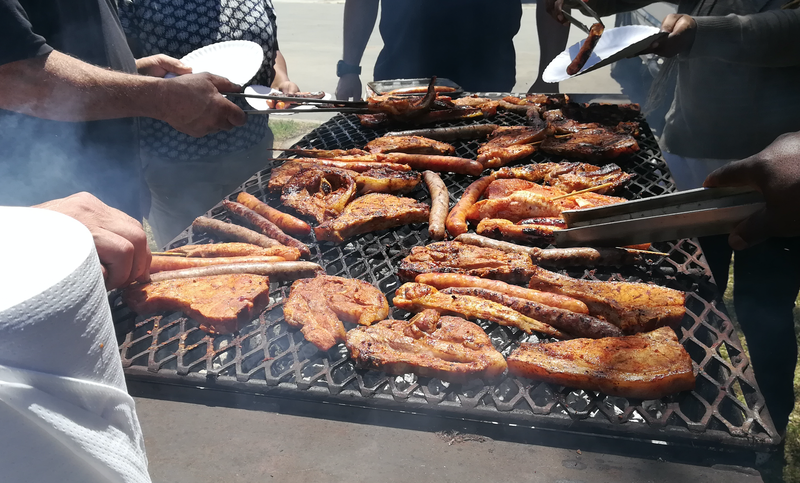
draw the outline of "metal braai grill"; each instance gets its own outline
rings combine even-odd
[[[270,305],[259,317],[233,335],[211,337],[199,329],[197,323],[176,312],[147,317],[135,316],[116,296],[112,302],[115,321],[125,336],[120,348],[126,374],[130,379],[224,389],[231,391],[450,416],[460,418],[625,437],[650,442],[654,440],[717,448],[764,450],[779,441],[735,331],[724,310],[698,244],[693,239],[655,245],[670,256],[650,260],[647,265],[568,271],[573,276],[594,279],[652,282],[688,292],[687,313],[678,332],[682,343],[691,356],[697,376],[696,389],[659,400],[645,401],[615,397],[507,376],[490,386],[478,380],[468,384],[453,384],[412,375],[392,376],[377,371],[357,369],[343,344],[324,354],[283,320],[282,304],[289,295],[289,283],[272,284]],[[369,281],[385,293],[391,302],[395,289],[401,285],[396,274],[397,266],[413,247],[429,243],[426,223],[360,235],[342,244],[310,243],[312,260],[321,264],[329,274]],[[630,158],[616,161],[624,170],[637,176],[621,195],[632,199],[674,191],[674,185],[650,129],[642,122],[641,150]],[[338,115],[303,138],[296,146],[328,149],[360,147],[387,131],[362,128],[354,115]],[[520,342],[537,340],[516,329],[479,321],[499,351],[507,356]],[[276,196],[266,189],[273,164],[246,181],[243,189],[276,207],[281,206]],[[463,175],[443,174],[453,205],[474,179]],[[524,124],[524,117],[503,111],[495,117],[477,122],[510,125]],[[194,234],[189,228],[171,246],[218,241]],[[457,155],[475,159],[478,141],[456,142]],[[219,204],[208,215],[225,221],[229,217]],[[408,196],[429,202],[427,191],[421,186]],[[411,314],[394,308],[391,317],[408,319]],[[538,152],[532,161],[561,161]],[[443,125],[465,125],[476,121],[460,121]]]

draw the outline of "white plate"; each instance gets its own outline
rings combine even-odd
[[[583,74],[628,57],[634,56],[648,47],[658,38],[666,33],[655,27],[635,25],[637,26],[626,26],[608,29],[603,33],[593,52],[581,71],[574,76]],[[567,74],[566,69],[577,54],[586,39],[585,38],[561,53],[548,65],[542,76],[543,81],[549,83],[556,83],[574,77]]]
[[[220,42],[203,47],[188,54],[181,59],[183,63],[192,68],[194,74],[206,72],[224,77],[237,84],[244,85],[252,79],[261,67],[264,57],[264,52],[260,45],[252,41],[238,40]]]
[[[270,87],[261,85],[252,85],[245,88],[244,93],[253,94],[258,94],[276,96],[282,96],[283,93]],[[271,115],[291,115],[296,113],[291,111],[303,110],[314,110],[316,107],[312,105],[305,104],[289,109],[274,109]],[[257,110],[265,111],[270,109],[267,104],[267,100],[255,98],[246,98],[246,100],[250,106]],[[333,95],[329,93],[324,93],[322,100],[329,100],[333,99]]]

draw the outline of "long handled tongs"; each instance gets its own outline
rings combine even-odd
[[[312,113],[329,112],[358,113],[368,113],[366,101],[329,100],[298,97],[282,96],[278,96],[250,93],[224,93],[225,96],[251,98],[290,102],[294,104],[319,105],[326,106],[307,110],[298,110],[288,109],[284,112],[308,112]],[[245,110],[245,112],[252,114],[268,114],[277,112],[272,110]]]
[[[559,247],[586,246],[623,246],[729,233],[739,223],[764,206],[762,194],[750,188],[701,188],[600,207],[581,210],[570,210],[562,213],[569,228],[555,232],[555,245]]]
[[[574,7],[580,10],[585,15],[595,19],[597,23],[604,24],[598,14],[582,0],[568,0],[564,5],[564,7]],[[566,10],[562,10],[562,13],[569,22],[588,34],[590,29],[584,24],[571,15]]]

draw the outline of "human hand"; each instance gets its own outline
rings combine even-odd
[[[139,74],[155,77],[163,77],[169,73],[180,75],[188,74],[192,73],[192,68],[184,64],[179,60],[164,54],[159,54],[141,58],[136,60],[136,66]]]
[[[163,86],[160,105],[161,109],[160,119],[165,121],[178,130],[195,137],[200,137],[223,130],[229,130],[236,126],[241,126],[246,122],[247,116],[240,108],[223,96],[220,92],[241,92],[242,88],[225,78],[207,73],[187,75],[161,81]]]
[[[140,223],[121,211],[108,206],[89,193],[82,192],[67,197],[46,202],[35,207],[62,213],[75,219],[85,225],[92,235],[100,261],[106,288],[110,290],[128,285],[134,281],[148,281],[151,256],[146,235]]]
[[[800,235],[800,213],[795,206],[800,196],[800,132],[782,135],[766,148],[757,154],[745,159],[733,162],[714,171],[705,179],[704,187],[752,186],[763,194],[766,206],[739,224],[729,236],[729,245],[736,250],[744,249],[774,236],[790,237]]]
[[[653,53],[663,57],[673,57],[679,54],[684,54],[690,51],[696,35],[697,28],[697,24],[694,18],[689,15],[681,14],[670,14],[663,21],[661,27],[661,31],[670,33],[667,37],[655,41],[652,45],[639,54]]]
[[[336,90],[335,95],[338,100],[347,100],[350,98],[357,100],[361,99],[362,91],[362,84],[358,75],[354,74],[347,74],[340,77]]]
[[[276,86],[272,87],[278,90],[285,94],[292,94],[296,93],[300,91],[299,87],[293,82],[289,80],[285,80],[287,81],[282,82]]]
[[[565,25],[568,25],[568,21],[562,13],[564,6],[565,0],[544,0],[546,11],[554,18],[559,22]],[[537,2],[537,7],[538,9],[542,2]]]

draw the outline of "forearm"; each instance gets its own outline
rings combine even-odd
[[[377,17],[378,9],[378,0],[347,0],[344,9],[343,55],[342,59],[346,63],[352,65],[359,65],[365,49],[374,28]]]
[[[288,75],[288,71],[285,59],[279,50],[275,52],[276,54],[274,65],[275,76],[272,85],[273,88],[278,89],[281,84],[290,80]]]
[[[800,45],[796,40],[797,33],[800,32],[800,10],[773,10],[744,16],[731,15],[719,17],[694,17],[697,24],[696,36],[689,55],[690,58],[714,58],[733,63],[738,63],[769,67],[783,67],[800,65]]]
[[[143,116],[161,118],[162,84],[163,80],[151,77],[132,75],[109,70],[91,65],[56,51],[46,55],[0,65],[0,84],[4,85],[0,92],[0,108],[42,118],[60,121],[84,121]]]

